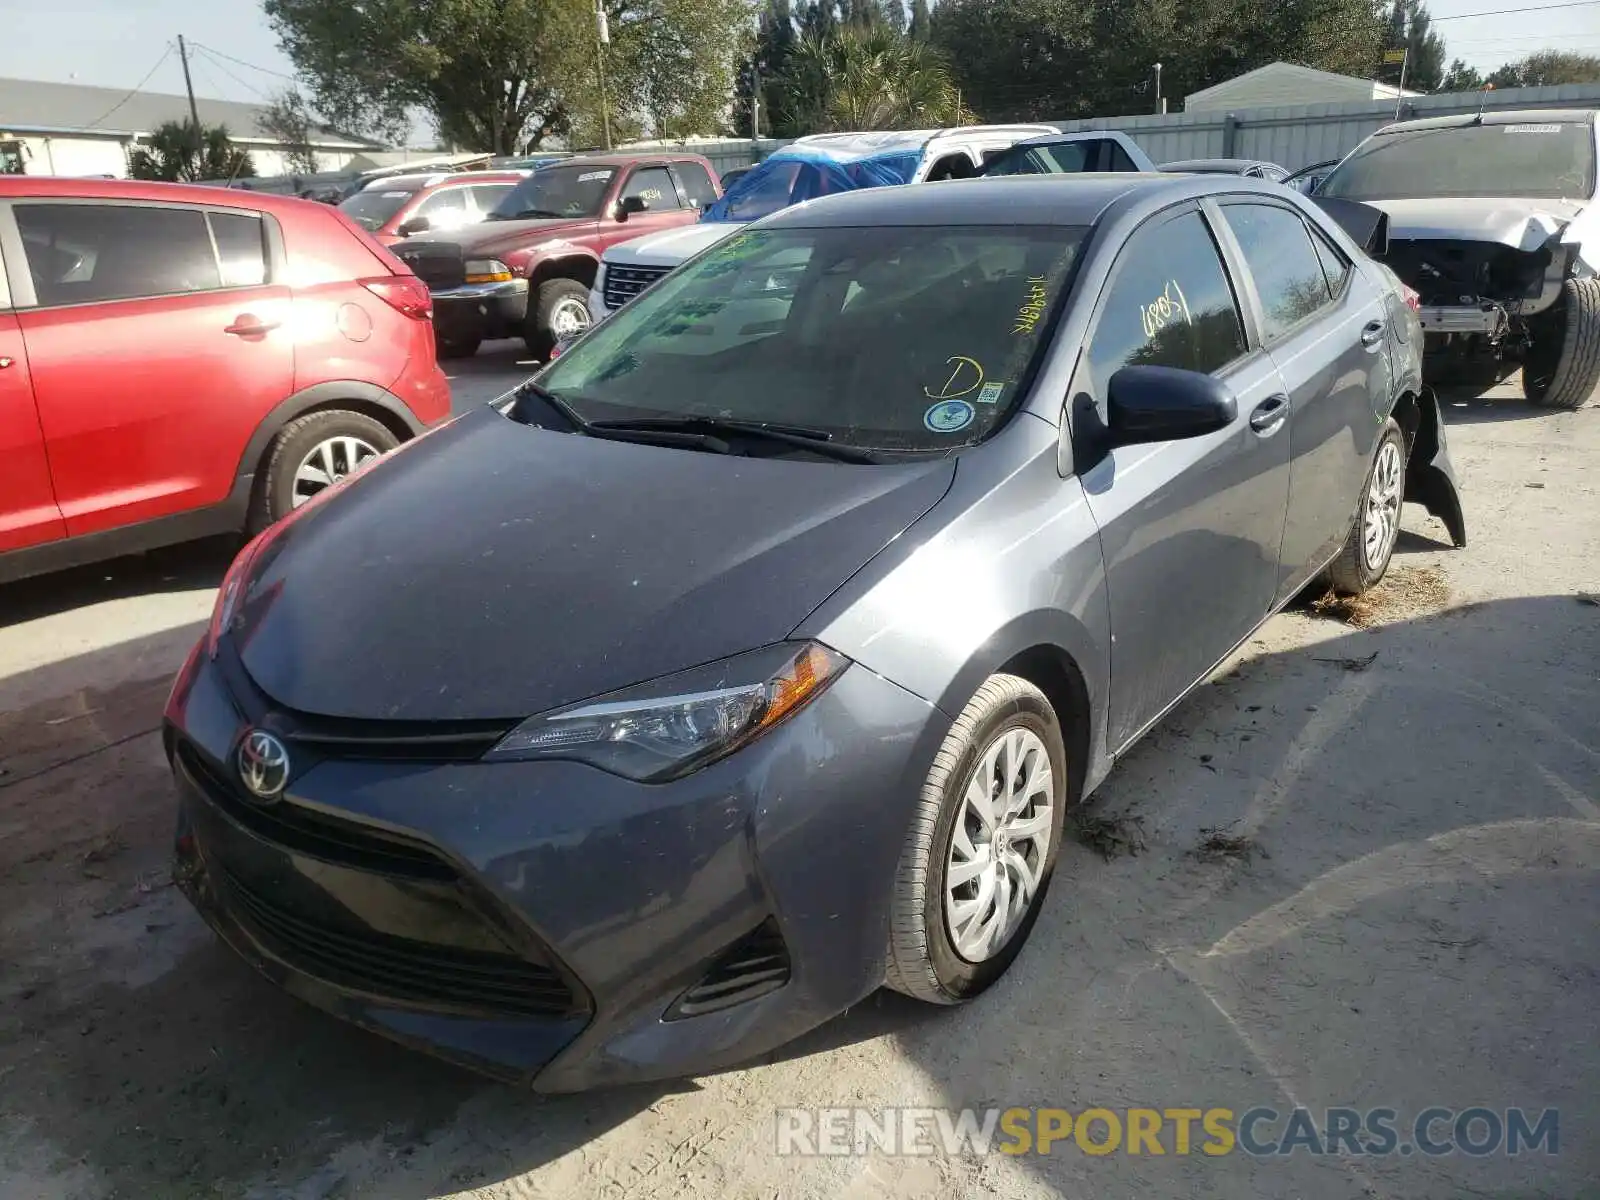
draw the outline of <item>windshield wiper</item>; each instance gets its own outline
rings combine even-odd
[[[721,454],[732,453],[728,443],[709,434],[667,427],[628,427],[626,423],[592,422],[582,416],[568,401],[529,379],[515,391],[519,402],[527,395],[534,396],[556,412],[577,432],[591,437],[642,444],[698,449]]]
[[[672,416],[599,421],[591,423],[593,429],[627,431],[689,431],[698,430],[755,437],[808,450],[822,456],[853,463],[877,464],[882,461],[879,455],[855,446],[834,443],[831,431],[813,427],[702,415]]]

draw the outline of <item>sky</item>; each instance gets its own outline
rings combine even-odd
[[[278,49],[257,0],[0,0],[0,77],[79,83],[131,89],[142,84],[142,90],[182,94],[183,78],[176,54],[163,55],[180,32],[196,49],[191,64],[196,94],[221,99],[256,102],[287,86],[293,69]],[[1445,38],[1449,58],[1459,57],[1485,71],[1540,49],[1553,48],[1600,55],[1600,2],[1549,8],[1572,0],[1427,0],[1437,29]],[[1466,15],[1532,7],[1547,9],[1482,16]]]

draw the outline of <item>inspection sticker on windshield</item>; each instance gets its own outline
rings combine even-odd
[[[578,176],[577,182],[582,183],[609,179],[614,172],[608,170],[603,171],[595,171],[583,173]]]
[[[977,393],[976,400],[978,404],[992,405],[998,403],[1006,384],[998,381],[984,383]]]
[[[930,431],[936,433],[955,433],[967,427],[975,417],[975,411],[972,405],[963,400],[947,400],[932,406],[925,412],[924,425]]]
[[[1514,124],[1505,126],[1508,133],[1551,134],[1558,134],[1562,127],[1558,124]]]

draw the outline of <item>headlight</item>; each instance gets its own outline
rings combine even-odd
[[[231,563],[220,585],[207,633],[205,645],[207,656],[215,660],[221,638],[231,625],[251,567],[260,549],[267,539],[270,530],[257,535],[239,553]]]
[[[733,752],[774,727],[822,693],[849,663],[844,657],[817,643],[789,643],[772,646],[524,720],[485,756],[486,760],[574,759],[638,781],[659,782],[681,777]]]
[[[495,259],[465,261],[465,284],[478,284],[511,281],[514,277],[508,265]]]

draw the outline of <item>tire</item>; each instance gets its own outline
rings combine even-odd
[[[1330,585],[1341,596],[1358,596],[1374,586],[1383,578],[1391,561],[1399,530],[1399,521],[1405,490],[1406,448],[1404,437],[1397,423],[1391,418],[1386,422],[1360,493],[1351,529],[1344,545],[1326,572]],[[1380,508],[1388,513],[1388,522],[1382,537],[1371,547],[1367,535],[1369,520]]]
[[[380,422],[364,414],[346,410],[329,410],[308,414],[285,425],[270,446],[258,484],[249,527],[256,532],[286,515],[296,506],[296,499],[308,499],[321,489],[309,477],[297,487],[297,474],[320,447],[328,446],[328,462],[334,467],[333,480],[344,477],[352,464],[358,468],[399,444],[397,436]]]
[[[481,338],[475,337],[458,338],[452,339],[436,335],[436,354],[439,359],[451,359],[470,358],[476,354],[481,344]]]
[[[1004,975],[1028,938],[1046,895],[1060,843],[1068,791],[1068,773],[1062,733],[1054,710],[1039,689],[1020,677],[998,674],[988,678],[966,706],[941,745],[920,794],[894,880],[885,984],[894,990],[931,1004],[954,1005],[972,1000]],[[985,955],[965,955],[958,947],[946,909],[946,882],[959,821],[976,851],[989,846],[970,832],[978,828],[968,812],[964,795],[996,745],[1018,732],[1036,746],[1023,760],[1028,771],[1042,749],[1052,775],[1047,786],[1028,794],[1020,811],[1047,825],[1023,850],[1037,874],[1038,884],[1008,939]],[[971,895],[985,875],[1015,877],[1009,872],[980,872],[978,879],[958,885]],[[997,909],[992,895],[987,910],[978,896],[979,913]],[[1049,800],[1048,816],[1038,811],[1043,796]]]
[[[531,303],[524,339],[530,353],[537,359],[546,360],[558,341],[588,328],[591,321],[588,309],[588,288],[576,280],[559,278],[547,280],[538,286]],[[570,331],[557,328],[558,321],[564,315],[576,318],[576,310],[581,310],[581,325]]]
[[[1526,398],[1538,406],[1571,410],[1581,408],[1600,385],[1600,279],[1570,279],[1564,284],[1561,299],[1554,307],[1529,321],[1533,338],[1523,366],[1523,385]]]

